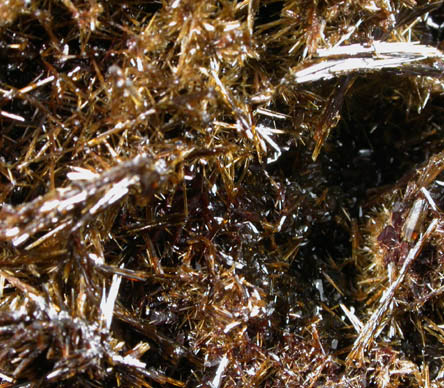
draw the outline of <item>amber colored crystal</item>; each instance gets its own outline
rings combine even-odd
[[[3,0],[0,5],[0,387],[179,387],[200,388],[263,387],[320,387],[437,388],[444,385],[444,223],[443,48],[444,8],[441,1],[416,0],[126,0]]]

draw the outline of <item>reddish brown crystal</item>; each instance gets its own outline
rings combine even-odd
[[[443,106],[442,2],[404,0],[358,1],[254,0],[222,1],[9,0],[0,3],[0,386],[159,387],[440,387],[443,378],[442,335],[444,167],[442,126]]]

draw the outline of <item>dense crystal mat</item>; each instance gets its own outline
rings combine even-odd
[[[25,12],[28,5],[29,5],[29,1],[23,0],[4,0],[0,5],[0,27],[4,27],[13,22],[20,13]]]
[[[255,0],[221,1],[12,0],[0,2],[0,385],[7,387],[265,387],[376,387],[380,388],[439,387],[444,384],[442,314],[444,174],[443,99],[443,2],[403,0],[358,1]]]

